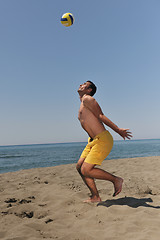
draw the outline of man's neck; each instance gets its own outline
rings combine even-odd
[[[88,94],[85,93],[81,94],[79,93],[80,101],[82,102],[83,95],[84,96]]]

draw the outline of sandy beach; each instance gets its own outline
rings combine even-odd
[[[100,203],[83,203],[83,200],[87,199],[89,195],[89,191],[82,181],[75,168],[75,164],[52,167],[17,171],[19,172],[5,173],[0,175],[0,207],[1,211],[0,222],[0,239],[9,240],[30,240],[47,239],[70,240],[136,240],[158,240],[160,232],[160,188],[159,184],[160,174],[160,157],[147,157],[141,158],[123,159],[104,161],[102,165],[103,169],[124,178],[124,182],[122,192],[114,198],[112,196],[114,190],[112,183],[99,180],[96,181],[102,200]]]

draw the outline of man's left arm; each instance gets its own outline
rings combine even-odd
[[[108,118],[103,114],[100,114],[99,117],[100,121],[101,121],[106,125],[116,132],[125,140],[125,138],[126,138],[130,139],[132,136],[130,131],[129,130],[129,129],[120,128],[115,124]]]
[[[86,96],[84,99],[84,106],[86,106],[99,120],[116,132],[125,140],[125,138],[131,139],[130,138],[132,137],[131,132],[127,129],[120,128],[115,124],[108,118],[104,115],[99,105],[96,100],[92,97],[90,96]]]

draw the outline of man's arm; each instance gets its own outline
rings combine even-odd
[[[99,117],[100,121],[101,121],[109,127],[116,132],[125,140],[125,138],[126,138],[130,139],[132,136],[130,131],[128,130],[130,129],[126,129],[120,128],[116,125],[109,119],[103,114],[100,114]]]
[[[83,102],[84,106],[88,108],[99,120],[116,132],[125,140],[125,138],[131,139],[130,138],[132,137],[131,132],[127,129],[120,128],[115,124],[108,118],[104,115],[99,105],[96,100],[92,97],[88,95],[84,96]]]

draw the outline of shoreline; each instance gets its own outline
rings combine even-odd
[[[61,164],[53,166],[37,167],[28,168],[16,170],[14,171],[0,172],[0,175],[10,173],[19,173],[17,172],[28,170],[28,171],[36,169],[42,169],[40,168],[44,169],[47,168],[62,167],[60,166],[74,165],[77,163],[75,162],[76,163],[71,163]],[[112,161],[127,160],[138,159],[147,158],[145,159],[149,158],[160,157],[160,156],[154,155],[153,156],[149,156],[135,157],[131,157],[127,158],[129,157],[122,158],[106,159],[103,161],[103,165],[106,161],[109,162],[107,161],[111,161],[114,160]]]
[[[145,157],[118,159],[114,159],[103,162],[101,168],[123,178],[124,182],[122,192],[114,198],[112,196],[114,190],[112,183],[100,180],[96,180],[97,187],[103,202],[97,203],[83,203],[83,200],[87,199],[89,195],[89,191],[82,181],[75,168],[75,164],[70,164],[51,167],[35,168],[0,174],[0,195],[1,215],[0,238],[7,240],[29,240],[48,239],[93,240],[98,238],[102,240],[143,239],[147,240],[151,239],[157,240],[159,236],[160,200],[160,189],[158,180],[160,177],[160,156],[155,156],[151,157]]]

